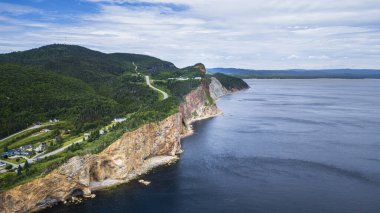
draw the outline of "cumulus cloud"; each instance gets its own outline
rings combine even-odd
[[[235,67],[265,69],[304,68],[340,68],[345,67],[360,68],[380,68],[380,29],[378,25],[380,18],[380,2],[376,0],[353,0],[339,1],[321,0],[309,1],[287,0],[144,0],[80,0],[97,6],[96,12],[77,14],[69,21],[52,19],[43,14],[37,19],[20,19],[9,13],[12,7],[24,8],[24,5],[6,4],[0,12],[0,47],[2,52],[21,50],[49,43],[69,43],[82,45],[106,52],[122,52],[147,53],[173,62],[180,67],[200,62],[204,63],[209,67]],[[28,7],[18,13],[30,9],[41,10]]]

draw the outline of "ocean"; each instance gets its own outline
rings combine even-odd
[[[370,213],[380,212],[380,80],[346,80],[336,79],[282,80],[247,80],[252,89],[228,95],[218,100],[217,105],[225,114],[214,118],[194,123],[195,134],[182,141],[184,151],[179,162],[174,165],[157,169],[142,178],[153,182],[147,187],[136,181],[107,190],[96,192],[97,197],[76,205],[60,205],[42,212],[192,212],[196,213],[205,212],[305,212],[318,213],[323,212],[352,213],[363,212]]]

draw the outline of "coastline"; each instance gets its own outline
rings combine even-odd
[[[223,112],[218,109],[218,112],[217,113],[212,115],[208,115],[196,118],[191,121],[188,125],[187,132],[181,135],[181,139],[183,139],[190,136],[194,134],[194,130],[192,125],[193,123],[198,121],[205,120],[222,115],[223,115]]]
[[[90,188],[92,192],[109,189],[118,185],[129,183],[129,182],[137,179],[142,176],[147,174],[153,170],[160,167],[164,166],[168,166],[173,164],[179,160],[179,156],[156,156],[146,160],[140,169],[141,170],[134,172],[136,173],[131,174],[124,180],[108,179],[103,181],[97,182],[91,182],[90,184]]]
[[[117,185],[124,184],[137,179],[144,175],[148,174],[150,172],[155,169],[163,166],[167,166],[171,165],[175,163],[180,159],[179,155],[184,151],[182,150],[174,156],[157,156],[147,159],[142,166],[139,171],[129,175],[125,180],[108,179],[103,181],[97,182],[91,182],[90,187],[91,191],[98,191],[103,190],[117,186]],[[187,133],[181,135],[181,140],[194,134],[194,132],[192,124],[198,121],[205,120],[222,115],[224,113],[218,109],[218,114],[208,115],[192,119],[188,127]]]
[[[212,105],[208,102],[207,93],[215,93],[202,85],[185,96],[185,100],[180,106],[179,112],[157,123],[153,123],[147,124],[131,132],[126,133],[99,154],[73,157],[67,162],[44,177],[36,179],[24,184],[18,186],[0,194],[0,208],[7,212],[24,212],[37,211],[52,206],[70,199],[73,200],[79,191],[79,195],[88,198],[96,197],[92,192],[109,189],[118,185],[130,182],[139,178],[156,168],[172,164],[179,160],[180,155],[183,151],[181,148],[181,140],[195,133],[192,127],[193,122],[207,119],[218,116],[223,114],[216,105],[217,97]],[[219,96],[219,97],[236,92],[235,90],[227,91]]]

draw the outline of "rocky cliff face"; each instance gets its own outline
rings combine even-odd
[[[26,212],[39,210],[58,202],[67,200],[73,196],[82,195],[89,195],[95,190],[129,181],[148,171],[157,166],[170,163],[178,159],[177,155],[181,150],[180,138],[184,135],[191,133],[191,123],[195,120],[217,115],[220,111],[209,97],[211,95],[215,97],[220,96],[224,90],[220,88],[220,83],[214,82],[214,86],[210,94],[208,85],[203,84],[185,97],[184,103],[180,105],[179,113],[173,115],[158,123],[147,124],[134,131],[125,133],[121,138],[113,143],[107,148],[99,154],[73,157],[66,163],[46,176],[34,180],[22,185],[16,187],[0,194],[0,212]]]
[[[222,85],[215,77],[211,77],[211,82],[209,86],[210,94],[213,99],[216,100],[225,95],[229,93],[229,91],[225,88]]]

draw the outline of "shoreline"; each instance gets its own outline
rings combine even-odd
[[[125,184],[137,179],[142,176],[147,174],[156,168],[164,166],[168,166],[175,163],[175,162],[179,160],[179,158],[176,154],[175,156],[157,156],[147,159],[144,163],[139,171],[135,173],[129,175],[126,179],[122,180],[112,179],[108,179],[104,181],[98,182],[91,182],[90,184],[90,188],[92,192],[110,189],[118,185]]]
[[[199,121],[208,119],[222,115],[223,115],[223,112],[218,109],[218,113],[211,115],[209,115],[193,119],[189,124],[187,129],[187,133],[181,135],[181,139],[183,139],[190,136],[194,134],[193,123]]]
[[[108,179],[104,181],[98,182],[90,182],[90,188],[92,192],[106,190],[122,184],[126,184],[141,177],[142,176],[148,174],[153,170],[157,168],[165,166],[169,166],[175,163],[180,159],[180,155],[185,150],[181,150],[180,152],[173,156],[155,156],[148,159],[144,163],[139,171],[135,173],[129,175],[126,179],[122,180],[112,179]],[[180,137],[181,140],[194,134],[194,131],[192,125],[195,122],[205,120],[222,115],[224,113],[218,109],[218,113],[211,115],[204,116],[193,119],[192,120],[189,125],[188,131],[186,134],[182,134]]]

